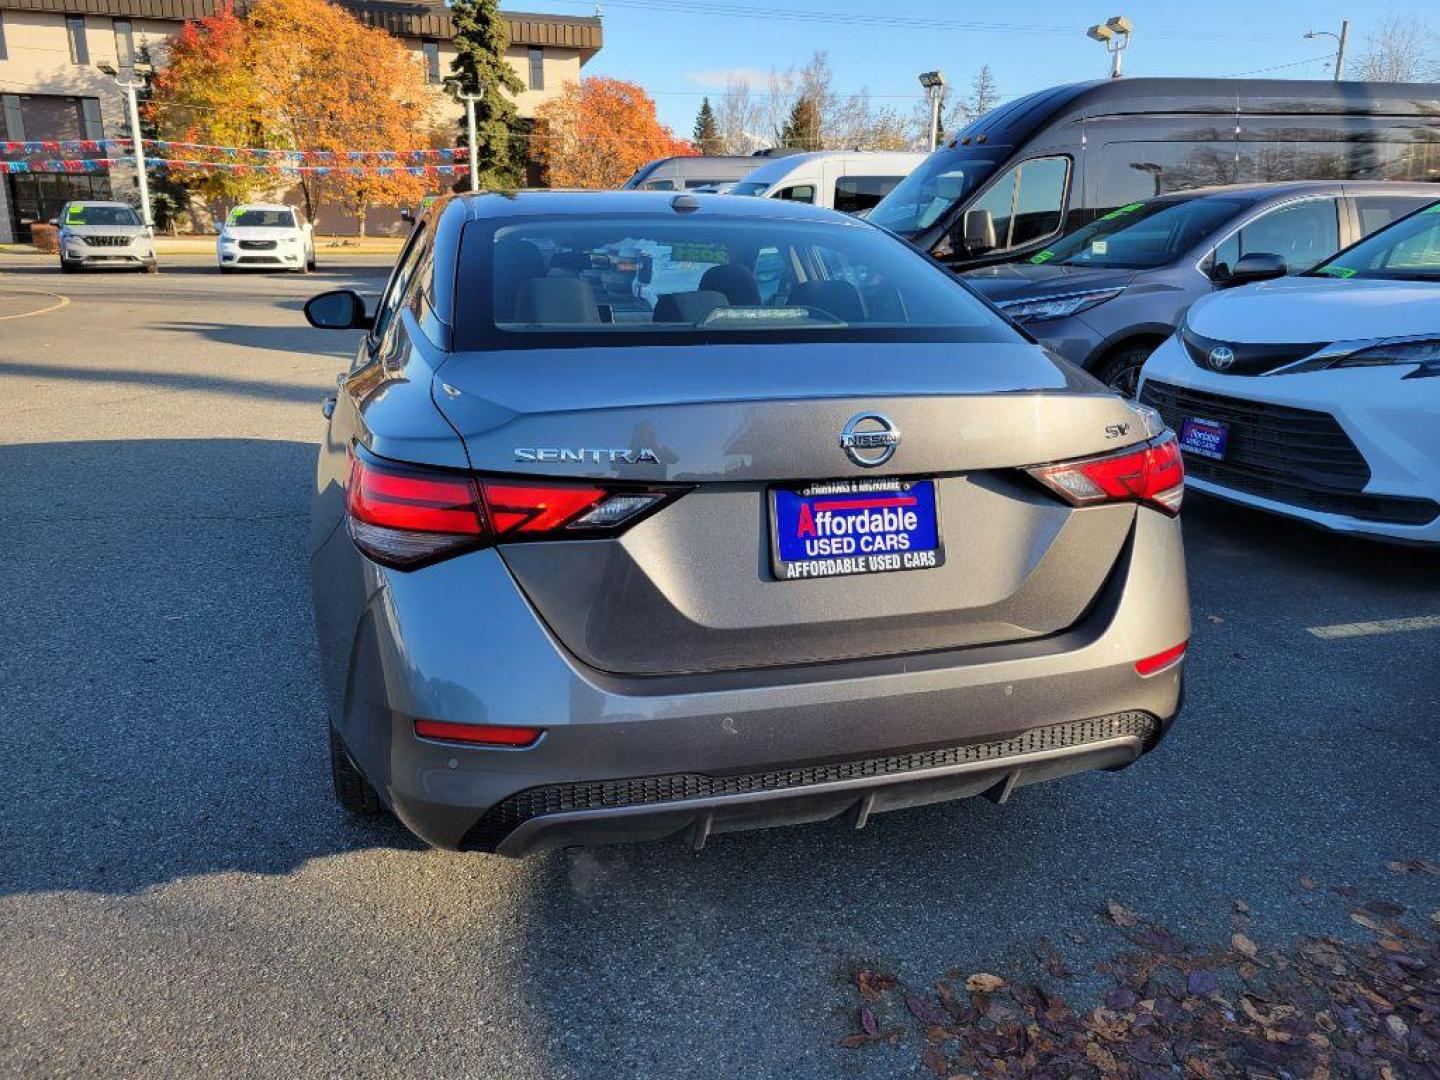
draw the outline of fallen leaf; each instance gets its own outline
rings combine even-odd
[[[1072,942],[1076,944],[1086,944],[1088,940],[1085,935],[1079,932],[1071,932],[1069,936]]]
[[[965,985],[967,992],[974,994],[988,994],[996,992],[1006,985],[1006,981],[997,975],[982,972],[970,975],[966,980]]]
[[[839,1045],[843,1048],[857,1048],[865,1045],[869,1043],[870,1037],[862,1033],[855,1033],[842,1037],[839,1041]]]
[[[1187,984],[1190,994],[1197,996],[1205,996],[1217,992],[1219,988],[1218,978],[1213,972],[1203,970],[1190,973]]]
[[[939,1009],[925,999],[914,996],[907,996],[906,1003],[908,1010],[921,1022],[931,1025],[940,1025],[946,1022],[946,1018]]]
[[[1223,616],[1216,614],[1212,614],[1207,616],[1208,621],[1213,624],[1222,624],[1225,620]]]
[[[1352,909],[1349,914],[1350,919],[1357,924],[1367,929],[1377,932],[1381,932],[1381,927],[1364,912],[1358,909]]]
[[[922,1056],[922,1062],[936,1077],[945,1077],[948,1072],[948,1064],[943,1054],[934,1047],[927,1047]]]
[[[1387,869],[1397,873],[1423,873],[1435,876],[1440,876],[1440,866],[1428,859],[1420,859],[1386,862]]]
[[[1299,883],[1305,890],[1313,891],[1317,886],[1314,880],[1305,876],[1301,876],[1299,879]]]
[[[1236,899],[1233,904],[1234,910],[1239,913],[1244,914],[1249,914],[1251,910],[1249,906],[1244,900]]]
[[[879,1026],[873,1011],[867,1006],[860,1008],[859,1015],[859,1021],[862,1028],[866,1035],[872,1038],[878,1037],[879,1031]]]
[[[1253,959],[1258,955],[1258,947],[1255,942],[1243,933],[1235,933],[1231,938],[1231,946],[1238,952],[1248,958]]]
[[[1399,953],[1404,951],[1405,947],[1403,943],[1393,938],[1386,937],[1381,939],[1379,943],[1381,948],[1389,952]]]
[[[864,1000],[872,1002],[880,1000],[883,992],[893,989],[896,984],[896,979],[892,976],[883,975],[869,970],[862,970],[856,974],[855,979],[859,992]]]
[[[1440,909],[1431,914],[1430,918],[1432,922],[1437,923],[1435,924],[1440,925]]]
[[[1393,1013],[1386,1017],[1385,1024],[1392,1037],[1403,1042],[1409,1034],[1409,1028],[1405,1021],[1397,1015]]]
[[[1127,907],[1112,899],[1107,902],[1107,912],[1114,923],[1123,928],[1132,928],[1138,925],[1139,919],[1138,915]]]
[[[1085,1044],[1085,1052],[1087,1059],[1106,1075],[1113,1075],[1119,1072],[1119,1065],[1116,1057],[1096,1041],[1090,1041]]]

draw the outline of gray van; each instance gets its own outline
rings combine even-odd
[[[1398,218],[1440,197],[1440,184],[1390,182],[1310,182],[1235,186],[1194,190],[1123,205],[1053,242],[1024,261],[973,270],[962,275],[964,280],[1061,357],[1089,370],[1118,391],[1133,397],[1144,360],[1173,332],[1192,302],[1215,290],[1304,271]]]

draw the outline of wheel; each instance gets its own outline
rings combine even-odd
[[[144,266],[144,272],[148,274],[158,274],[158,261],[152,260]]]
[[[317,262],[314,254],[312,251],[307,261],[307,266],[310,271],[315,271],[317,267]]]
[[[228,274],[233,272],[233,268],[222,264],[218,266],[218,269],[221,274]]]
[[[1134,398],[1137,393],[1141,368],[1156,346],[1147,343],[1126,346],[1108,356],[1095,370],[1095,375],[1108,386],[1128,398]]]
[[[304,261],[296,268],[296,272],[303,275],[310,273],[311,267],[308,261]]]
[[[349,814],[365,817],[381,816],[384,812],[384,807],[376,791],[354,764],[333,725],[329,729],[330,758],[333,787],[336,800]]]
[[[74,273],[78,271],[78,267],[62,259],[60,261],[60,268],[63,273]]]

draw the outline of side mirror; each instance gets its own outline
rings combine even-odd
[[[1258,252],[1242,255],[1236,262],[1224,280],[1224,285],[1233,286],[1274,279],[1285,276],[1289,271],[1284,257],[1270,253]]]
[[[311,325],[317,328],[341,330],[358,329],[370,329],[373,325],[373,317],[366,314],[363,297],[351,290],[338,290],[320,294],[310,299],[304,306],[304,314]]]
[[[60,223],[58,217],[53,217],[47,220],[49,225],[58,227]]]
[[[994,221],[990,211],[983,209],[971,209],[963,214],[960,233],[960,245],[968,255],[981,255],[994,250],[997,245]]]

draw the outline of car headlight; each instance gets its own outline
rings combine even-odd
[[[1017,322],[1034,322],[1071,316],[1094,307],[1119,295],[1124,288],[1109,289],[998,303],[999,308]]]
[[[1291,374],[1345,368],[1418,365],[1403,378],[1419,378],[1440,376],[1440,338],[1431,337],[1415,338],[1399,338],[1377,339],[1370,341],[1339,343],[1299,363],[1274,373]]]
[[[220,237],[220,244],[223,246],[233,246],[236,244],[236,240],[232,237],[222,234]]]

